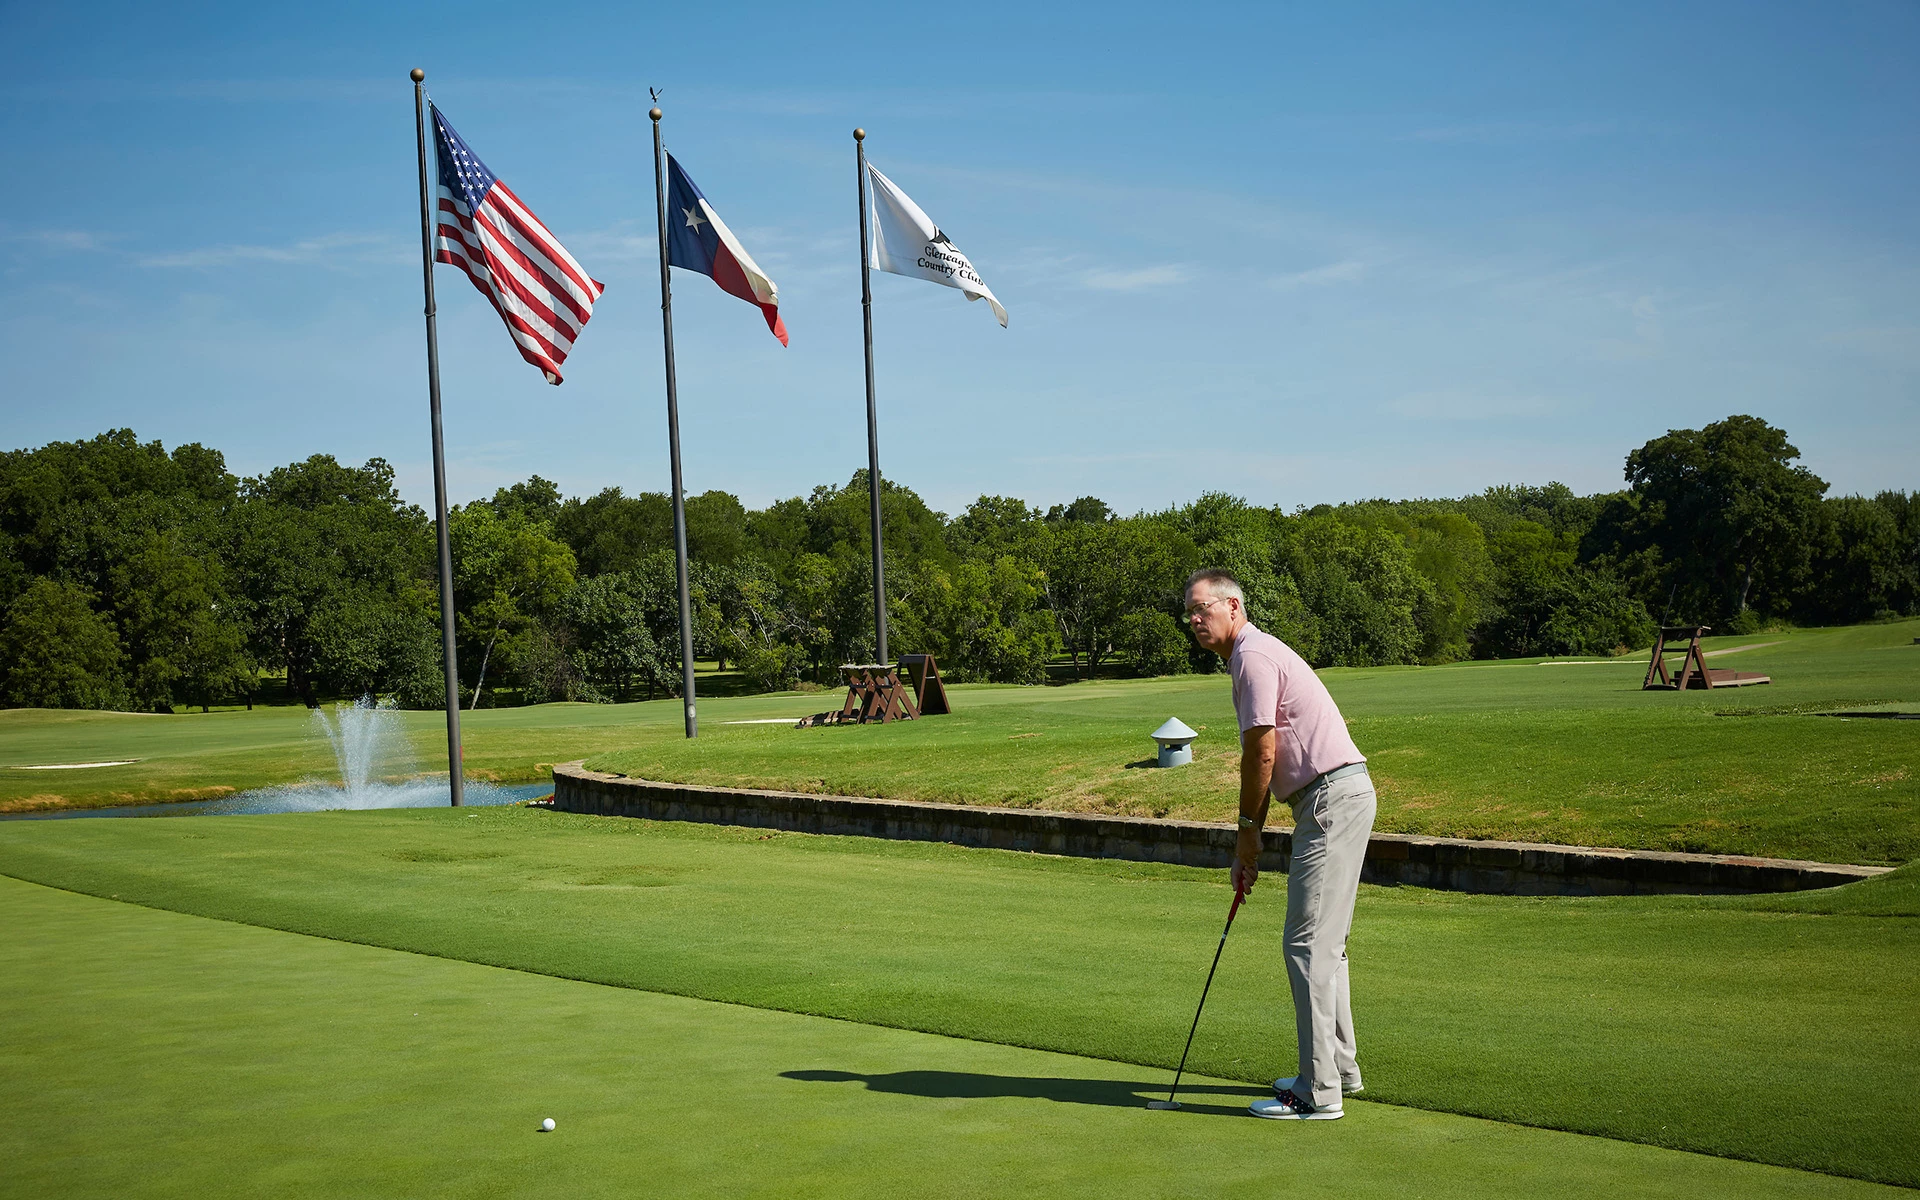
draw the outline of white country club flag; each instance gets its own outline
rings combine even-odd
[[[869,162],[872,234],[868,265],[873,269],[931,281],[962,290],[969,301],[986,299],[1003,329],[1008,324],[1006,311],[977,273],[969,260],[910,198]]]

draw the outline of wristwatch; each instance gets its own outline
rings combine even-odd
[[[1259,824],[1252,818],[1244,814],[1240,814],[1238,820],[1240,829],[1255,829],[1259,828]]]

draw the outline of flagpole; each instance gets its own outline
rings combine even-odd
[[[414,87],[423,259],[425,317],[440,592],[441,603],[450,795],[451,806],[463,805],[463,755],[459,714],[459,687],[456,645],[456,632],[442,426],[442,413],[437,346],[437,325],[433,270],[433,225],[429,187],[423,80],[425,72],[417,67],[410,72]]]
[[[876,633],[876,663],[889,663],[885,599],[884,562],[882,534],[881,481],[878,452],[871,304],[867,189],[868,181],[864,147],[865,130],[857,127],[853,132],[856,148],[859,195],[860,260],[865,358],[866,408],[869,451],[870,518],[874,589],[874,614]]]
[[[685,736],[690,739],[697,737],[697,725],[687,543],[679,433],[670,284],[666,190],[664,172],[665,161],[660,127],[663,111],[655,106],[649,114],[652,121],[656,183],[667,408],[670,451],[672,503],[679,609],[679,629],[683,668],[683,689]]]

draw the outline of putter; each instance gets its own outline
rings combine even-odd
[[[1245,888],[1236,888],[1225,926],[1204,986],[1189,1035],[1167,1100],[1150,1100],[1146,1107],[1152,1110],[1177,1110],[1182,1106],[1174,1099],[1178,1087],[1210,986],[1235,916],[1246,895]]]

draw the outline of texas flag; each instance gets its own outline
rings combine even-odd
[[[667,159],[669,176],[667,226],[668,264],[710,276],[723,291],[760,307],[771,331],[783,345],[788,345],[788,334],[779,314],[777,288],[744,249],[702,193],[669,152]]]

